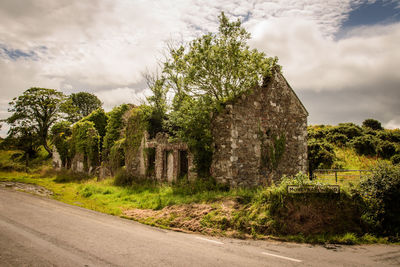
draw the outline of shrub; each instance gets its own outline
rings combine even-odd
[[[345,146],[348,141],[348,137],[345,135],[341,133],[329,133],[327,136],[327,140],[331,143],[333,143],[338,146]]]
[[[334,127],[329,131],[335,133],[340,133],[346,136],[350,140],[355,138],[356,137],[361,136],[363,135],[363,131],[362,128],[352,123],[339,123],[338,126]]]
[[[392,155],[391,160],[392,164],[399,164],[400,162],[400,154],[397,154],[393,156]]]
[[[56,172],[56,177],[54,180],[55,182],[60,183],[65,183],[81,181],[87,180],[91,178],[93,178],[86,173],[82,172],[75,172],[68,170],[63,169],[61,170]]]
[[[367,119],[363,121],[362,126],[366,128],[369,128],[373,130],[383,130],[383,127],[382,127],[380,122],[374,119]]]
[[[386,159],[390,159],[396,152],[396,146],[392,143],[388,141],[382,141],[378,143],[377,148],[376,150],[379,156]]]
[[[373,136],[369,135],[363,135],[365,136],[360,136],[351,141],[351,144],[359,155],[375,155],[376,153],[376,140]]]
[[[129,186],[133,184],[134,178],[132,175],[127,172],[125,168],[120,168],[114,178],[114,185],[119,186]]]
[[[398,236],[400,233],[400,165],[393,165],[385,163],[380,163],[372,172],[365,180],[361,181],[360,186],[361,191],[367,204],[367,210],[363,218],[369,223],[373,230],[380,234]]]
[[[334,148],[329,144],[325,142],[321,142],[314,139],[310,139],[308,143],[308,152],[309,166],[310,176],[312,176],[313,169],[314,170],[319,168],[322,169],[329,169],[333,163],[335,159]]]

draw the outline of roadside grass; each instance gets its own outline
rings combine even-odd
[[[387,160],[382,159],[372,156],[358,155],[354,149],[346,147],[339,147],[335,146],[335,150],[336,159],[334,163],[332,168],[335,169],[360,170],[370,170],[380,162],[390,162]],[[316,173],[316,177],[317,181],[329,184],[337,184],[346,189],[350,189],[358,185],[361,180],[364,176],[369,173],[365,172],[352,171],[353,172],[337,172],[337,183],[336,181],[335,172],[323,173]]]
[[[13,172],[0,172],[0,181],[13,181],[40,185],[54,192],[53,199],[69,204],[125,218],[134,219],[123,214],[125,210],[135,209],[162,210],[163,208],[196,203],[207,203],[215,209],[206,215],[201,219],[201,225],[211,230],[207,234],[225,236],[229,232],[235,231],[234,237],[261,239],[269,238],[279,240],[304,243],[323,244],[329,243],[350,244],[390,243],[387,238],[379,238],[369,234],[363,234],[359,232],[344,232],[340,234],[322,234],[318,233],[304,234],[289,234],[290,232],[266,231],[265,226],[274,229],[285,229],[292,227],[288,222],[292,216],[296,216],[296,207],[283,205],[285,199],[283,186],[274,188],[232,189],[219,188],[215,190],[198,190],[194,187],[191,189],[179,184],[172,185],[164,184],[146,183],[134,184],[128,187],[114,186],[113,179],[109,178],[99,181],[94,177],[83,176],[65,180],[59,178],[68,176],[68,173],[62,173],[46,170],[35,173]],[[173,213],[166,217],[156,218],[150,216],[144,219],[136,219],[139,222],[163,228],[173,228],[177,215]],[[221,203],[227,200],[233,200],[239,205],[229,215]],[[281,216],[283,220],[277,220],[276,216]],[[189,221],[191,218],[185,215]],[[316,216],[314,212],[311,216]]]

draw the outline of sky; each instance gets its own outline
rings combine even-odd
[[[308,124],[336,124],[342,122],[354,122],[360,125],[365,118],[377,119],[387,128],[400,128],[400,0],[268,0],[212,0],[94,0],[90,1],[72,0],[0,0],[0,120],[10,115],[7,111],[9,102],[30,87],[38,87],[58,89],[67,94],[84,91],[93,93],[99,97],[107,111],[122,103],[141,104],[149,93],[143,78],[144,71],[155,71],[164,53],[167,42],[187,42],[208,32],[216,32],[218,25],[218,15],[223,11],[231,19],[241,19],[244,27],[251,33],[250,46],[264,52],[269,56],[277,56],[284,75],[309,112]],[[3,124],[0,135],[4,137],[8,128]]]

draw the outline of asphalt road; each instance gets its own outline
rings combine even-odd
[[[241,240],[209,237],[201,235],[181,233],[155,228],[117,217],[107,215],[33,195],[4,189],[0,189],[0,266],[383,266],[400,265],[400,246],[390,245],[340,246],[318,246],[268,241]]]

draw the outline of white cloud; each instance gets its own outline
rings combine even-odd
[[[143,104],[146,98],[150,93],[148,89],[137,90],[130,88],[124,87],[126,88],[117,88],[109,90],[100,91],[95,93],[99,99],[103,102],[103,106],[106,111],[110,110],[114,107],[123,103],[129,103],[137,105]]]
[[[396,70],[400,69],[400,51],[397,45],[400,40],[400,23],[391,25],[358,28],[349,33],[345,39],[335,40],[324,36],[316,22],[302,19],[296,20],[285,18],[273,19],[258,24],[252,29],[254,38],[251,43],[254,46],[270,55],[275,55],[279,57],[285,73],[295,89],[300,90],[308,89],[317,90],[338,90],[368,86],[372,84],[381,85],[389,81],[400,81],[400,73]]]
[[[391,120],[384,125],[384,128],[389,129],[400,129],[400,117],[399,119],[395,119]]]
[[[268,1],[252,0],[175,0],[171,1],[109,0],[84,1],[78,0],[26,0],[1,0],[0,5],[0,87],[0,117],[8,107],[1,100],[9,101],[29,87],[36,86],[61,89],[67,92],[86,90],[96,93],[103,101],[107,110],[121,103],[134,102],[145,95],[141,73],[147,68],[153,68],[160,57],[164,42],[170,39],[181,39],[186,41],[207,32],[216,30],[218,22],[217,17],[222,10],[230,17],[245,19],[244,26],[253,33],[252,46],[262,49],[272,56],[278,56],[288,79],[296,90],[334,90],[361,87],[366,84],[399,81],[399,51],[396,46],[399,41],[400,25],[358,28],[348,32],[344,39],[335,40],[334,36],[351,10],[351,0],[296,0],[272,0]],[[19,49],[24,52],[34,51],[35,58],[11,60],[1,48],[2,44],[11,50]]]

